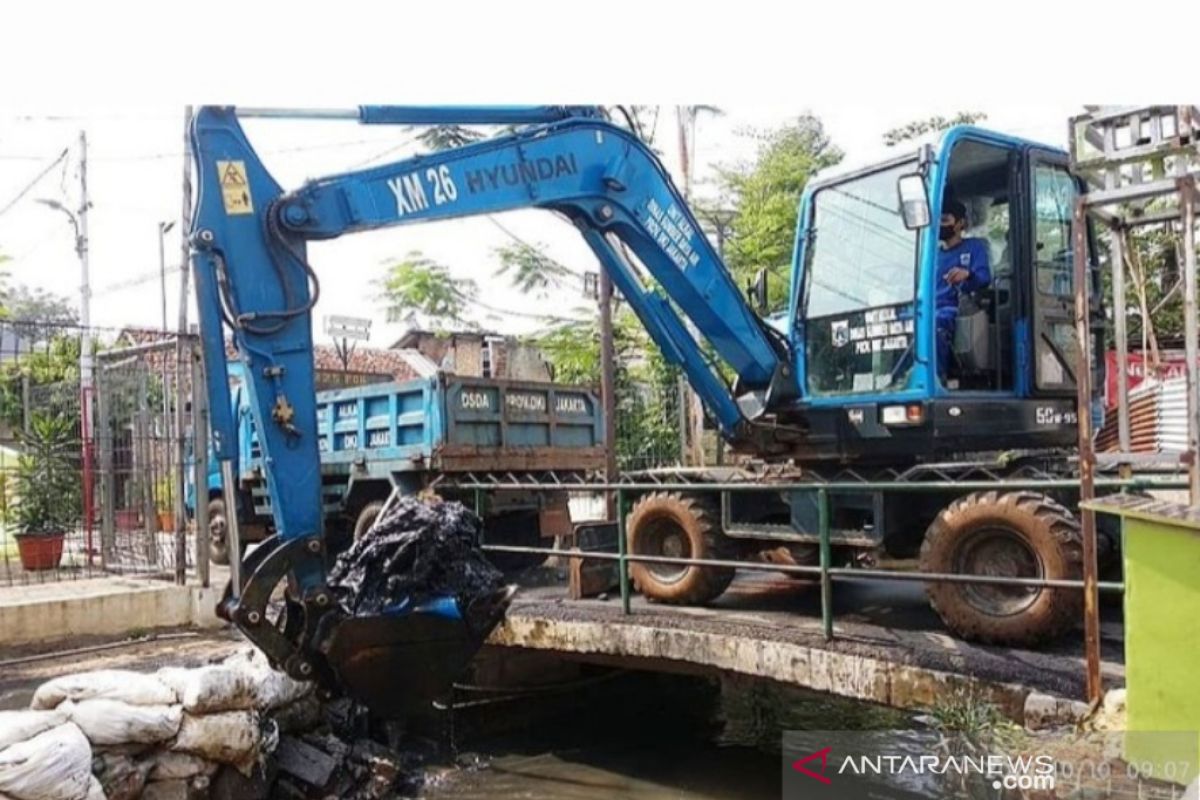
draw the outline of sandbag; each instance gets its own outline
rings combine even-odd
[[[218,664],[193,669],[163,668],[158,674],[163,682],[174,688],[185,711],[191,714],[202,714],[238,710],[248,710],[255,707],[255,676],[243,666],[232,666]]]
[[[45,731],[63,724],[68,721],[65,714],[58,710],[31,710],[27,711],[0,711],[0,751],[15,743],[28,740]]]
[[[83,732],[93,745],[125,745],[133,743],[155,743],[168,741],[178,733],[181,724],[182,710],[178,705],[135,705],[107,699],[94,699],[78,702],[66,701],[60,707]]]
[[[272,668],[264,655],[256,650],[248,650],[234,655],[219,664],[190,669],[168,667],[160,670],[157,674],[159,680],[174,690],[186,712],[194,715],[239,710],[270,710],[292,702],[310,692],[313,686],[309,683],[296,681],[289,676]]]
[[[99,670],[68,675],[53,679],[41,685],[35,693],[30,707],[34,709],[52,709],[66,700],[80,701],[100,698],[119,701],[134,705],[170,705],[179,702],[174,692],[154,676],[125,670]]]
[[[92,753],[87,739],[77,725],[68,722],[36,735],[28,740],[14,744],[0,752],[0,792],[16,800],[87,800],[91,787],[91,773]]]
[[[165,750],[155,754],[152,760],[148,780],[155,781],[185,780],[201,775],[206,775],[210,776],[216,772],[218,764],[187,753]]]
[[[250,649],[233,655],[223,663],[230,666],[244,665],[251,677],[254,694],[254,707],[260,711],[267,711],[276,709],[294,702],[307,695],[313,690],[313,683],[295,680],[290,676],[273,668],[264,653],[257,649]]]
[[[102,791],[109,800],[138,800],[146,783],[152,764],[145,759],[132,757],[128,755],[106,752],[94,756],[92,767],[93,776],[99,781]]]
[[[197,716],[184,712],[178,735],[168,748],[174,751],[191,754],[210,761],[231,764],[247,775],[258,758],[260,742],[259,716],[253,711],[232,711]]]

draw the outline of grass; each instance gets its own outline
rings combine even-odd
[[[930,711],[933,727],[944,734],[961,736],[974,745],[986,749],[993,746],[1006,750],[1021,746],[1025,738],[1025,729],[1003,714],[997,706],[971,692],[959,691],[937,702]]]

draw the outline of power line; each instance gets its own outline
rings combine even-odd
[[[560,266],[566,271],[580,278],[584,277],[584,273],[578,271],[544,254],[540,248],[534,246],[501,223],[491,214],[485,216],[491,223],[516,242],[526,248],[537,252]]]
[[[123,280],[106,285],[91,292],[93,297],[125,290],[159,280],[161,272],[156,269],[135,275]],[[172,274],[182,271],[179,265],[165,267],[165,273]]]
[[[69,152],[69,148],[64,148],[57,158],[40,171],[19,193],[2,208],[0,208],[0,216],[7,212],[18,202],[46,175],[60,162],[64,160]]]
[[[355,140],[263,150],[259,151],[259,155],[273,155],[329,149],[334,149],[379,143],[377,139],[360,139]],[[100,156],[91,157],[90,161],[111,162],[119,163],[170,159],[182,159],[186,154],[181,151],[124,155]],[[48,156],[42,155],[20,154],[0,154],[0,160],[42,160]]]

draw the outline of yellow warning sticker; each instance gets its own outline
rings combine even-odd
[[[239,160],[225,161],[218,160],[216,163],[225,210],[228,215],[253,214],[253,208],[244,161]]]

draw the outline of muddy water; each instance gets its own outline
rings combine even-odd
[[[485,798],[524,798],[528,800],[595,800],[614,798],[638,800],[685,800],[780,797],[780,737],[783,729],[874,729],[904,725],[905,717],[884,709],[839,701],[762,681],[711,679],[630,673],[593,682],[573,691],[494,702],[487,701],[458,710],[454,720],[460,763],[479,765],[431,772],[421,796],[430,800],[473,800]]]

